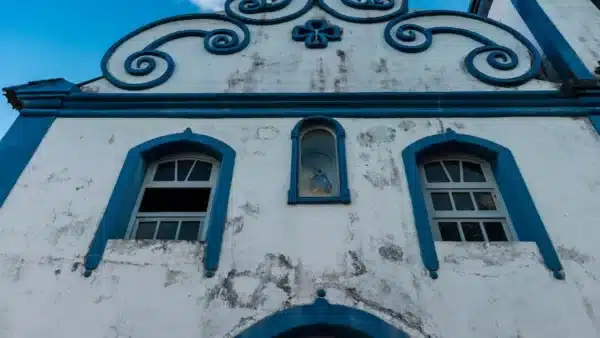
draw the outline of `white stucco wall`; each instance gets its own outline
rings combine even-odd
[[[501,22],[513,28],[519,32],[535,45],[538,51],[543,54],[542,49],[520,15],[515,8],[511,0],[493,0],[490,10],[488,14],[488,18]]]
[[[453,34],[434,34],[432,47],[422,53],[403,53],[392,48],[384,41],[384,28],[388,22],[373,24],[356,24],[340,20],[315,7],[311,11],[297,19],[285,23],[268,26],[249,25],[251,40],[249,46],[240,52],[230,55],[212,55],[202,47],[202,38],[194,37],[182,38],[168,43],[159,48],[175,59],[176,68],[172,78],[164,84],[143,92],[232,93],[275,92],[350,92],[512,90],[484,84],[467,72],[463,61],[467,54],[482,44],[469,38]],[[400,23],[416,23],[427,28],[440,26],[461,28],[477,32],[499,44],[513,49],[519,57],[519,67],[510,71],[497,71],[485,62],[486,53],[477,58],[475,64],[485,74],[500,78],[512,78],[525,73],[530,68],[531,56],[525,46],[504,30],[490,24],[469,18],[446,15],[423,17],[407,20]],[[139,83],[158,78],[166,68],[166,63],[159,60],[157,70],[145,77],[134,77],[125,72],[124,60],[157,39],[173,32],[188,29],[205,29],[228,28],[237,31],[243,37],[242,31],[233,24],[216,20],[198,19],[170,23],[157,26],[134,37],[118,48],[108,64],[108,68],[115,77],[127,83]],[[329,43],[327,49],[307,49],[303,43],[291,40],[293,26],[302,25],[309,19],[326,19],[343,29],[342,41]],[[85,85],[85,90],[104,92],[121,92],[125,91],[111,85],[105,78]],[[375,10],[368,13],[345,6],[340,1],[331,1],[330,6],[347,15],[383,15]],[[260,14],[261,18],[281,17],[298,10],[306,2],[297,0],[284,10],[272,13]],[[554,89],[553,84],[535,79],[519,87],[520,90]],[[519,24],[516,19],[507,24]],[[423,40],[420,36],[415,45]],[[402,1],[396,1],[397,8]]]
[[[439,119],[338,119],[346,129],[349,177],[353,201],[349,206],[286,206],[289,177],[290,131],[298,119],[223,119],[217,120],[157,119],[57,119],[0,211],[0,336],[4,338],[95,338],[230,337],[258,320],[286,306],[312,302],[317,288],[326,288],[330,302],[357,307],[373,313],[415,337],[597,337],[600,333],[600,273],[597,218],[600,183],[600,140],[586,120],[565,118]],[[556,281],[546,269],[534,244],[520,243],[485,246],[477,244],[437,244],[441,266],[439,280],[433,280],[423,271],[401,156],[402,149],[413,141],[447,128],[489,139],[511,148],[566,270],[566,281]],[[83,278],[81,262],[100,219],[128,149],[150,138],[182,131],[187,128],[222,140],[238,151],[219,271],[211,280],[203,277],[200,246],[191,244],[147,244],[112,240],[103,262],[90,278]]]
[[[537,0],[540,5],[586,66],[593,73],[600,60],[600,10],[593,4],[591,0]]]

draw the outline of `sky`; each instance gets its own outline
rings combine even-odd
[[[23,84],[30,81],[52,78],[63,78],[74,83],[82,82],[100,75],[100,61],[106,50],[121,37],[143,25],[162,18],[182,14],[213,11],[221,8],[224,0],[31,0],[2,0],[2,8],[0,15],[0,40],[3,44],[0,56],[0,88]],[[409,0],[410,9],[442,9],[467,10],[470,0]],[[1,96],[0,101],[0,136],[6,132],[18,114]]]

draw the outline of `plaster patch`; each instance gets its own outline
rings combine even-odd
[[[403,249],[398,246],[394,244],[387,244],[380,247],[379,246],[378,252],[380,256],[389,261],[396,262],[400,262],[403,260],[404,254]]]
[[[394,141],[396,137],[396,129],[384,126],[377,126],[372,128],[371,128],[364,132],[361,132],[357,137],[357,141],[361,147],[372,147],[381,145],[386,143],[390,143]]]
[[[258,128],[255,133],[255,139],[262,140],[272,140],[276,138],[280,133],[279,129],[275,127],[271,126],[264,126],[259,128]]]

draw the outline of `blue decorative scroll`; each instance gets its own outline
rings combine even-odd
[[[168,42],[186,37],[199,37],[204,39],[204,49],[210,53],[220,55],[232,54],[240,51],[248,46],[250,39],[250,32],[244,24],[234,19],[218,14],[193,14],[174,17],[158,21],[143,27],[127,35],[112,46],[103,57],[101,64],[101,69],[104,76],[110,83],[119,88],[127,90],[142,90],[151,88],[161,85],[171,78],[175,69],[175,62],[169,54],[157,49]],[[229,29],[199,30],[187,30],[177,31],[166,35],[154,41],[141,50],[132,54],[125,59],[124,66],[126,72],[133,76],[139,77],[151,75],[157,68],[157,58],[166,62],[166,70],[158,77],[148,82],[136,83],[129,83],[121,81],[111,74],[108,68],[108,62],[118,48],[128,40],[145,31],[160,25],[176,21],[189,20],[196,19],[209,19],[225,21],[234,24],[240,28],[244,35],[242,40],[236,31]]]
[[[394,7],[395,1],[393,0],[341,0],[345,5],[354,8],[364,10],[379,10],[383,11],[390,10]]]
[[[268,2],[267,0],[242,0],[239,5],[238,8],[241,13],[248,14],[254,14],[272,12],[277,11],[283,9],[289,5],[293,0],[276,0]]]
[[[384,35],[386,42],[395,49],[407,53],[417,53],[422,52],[430,48],[433,42],[433,34],[455,34],[470,38],[483,45],[469,52],[464,61],[467,71],[474,77],[487,84],[499,86],[518,86],[532,79],[539,73],[541,66],[541,57],[536,48],[525,37],[515,30],[501,23],[466,13],[450,11],[425,11],[411,13],[398,18],[388,23],[385,28]],[[504,30],[509,33],[529,50],[532,60],[528,71],[519,76],[510,78],[498,78],[485,74],[476,67],[474,63],[475,57],[488,52],[486,59],[487,64],[498,71],[509,71],[515,69],[519,63],[518,55],[508,47],[500,45],[480,34],[463,28],[447,27],[434,27],[428,28],[412,23],[403,24],[397,27],[394,34],[391,30],[401,22],[413,18],[438,15],[449,15],[465,17],[488,23]],[[421,35],[424,40],[418,44],[403,44],[417,41],[417,35]]]
[[[298,18],[307,13],[313,6],[313,0],[293,0],[296,1],[306,1],[305,5],[295,12],[285,15],[281,17],[271,18],[258,17],[254,18],[246,15],[253,15],[279,11],[288,7],[292,2],[292,0],[275,0],[269,3],[267,0],[241,0],[238,7],[239,13],[233,10],[235,0],[226,0],[224,7],[226,13],[229,17],[234,18],[246,24],[259,25],[271,25],[284,23]]]
[[[326,20],[309,20],[302,26],[295,26],[292,31],[292,39],[295,41],[304,41],[307,48],[314,49],[320,49],[328,47],[328,41],[340,41],[343,33],[342,29],[338,26],[332,25]]]
[[[341,20],[349,22],[361,24],[378,23],[388,21],[406,13],[408,10],[408,0],[341,0],[341,1],[344,5],[354,9],[363,10],[367,10],[388,11],[385,14],[378,16],[372,14],[364,17],[351,16],[340,12],[327,4],[330,1],[340,1],[340,0],[315,0],[319,7],[329,14]],[[396,6],[395,1],[401,1],[400,5]],[[393,7],[397,7],[396,11]]]

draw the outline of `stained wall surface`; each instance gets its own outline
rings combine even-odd
[[[557,118],[415,119],[338,119],[346,130],[349,179],[352,205],[286,205],[290,171],[291,131],[297,118],[193,120],[189,119],[71,119],[59,119],[54,123],[0,211],[0,338],[77,337],[231,337],[266,316],[291,305],[311,303],[318,288],[325,288],[329,301],[369,311],[415,337],[597,337],[600,333],[600,292],[597,286],[600,274],[597,221],[600,183],[600,140],[585,119]],[[439,279],[433,281],[423,269],[401,154],[404,147],[421,138],[441,132],[445,128],[495,141],[512,151],[565,268],[566,281],[557,281],[547,270],[534,243],[519,242],[489,245],[436,243],[440,261]],[[219,271],[213,278],[205,278],[202,269],[203,250],[200,244],[145,242],[111,240],[101,266],[87,279],[82,276],[82,259],[96,230],[128,149],[149,139],[187,129],[228,143],[237,153]]]

